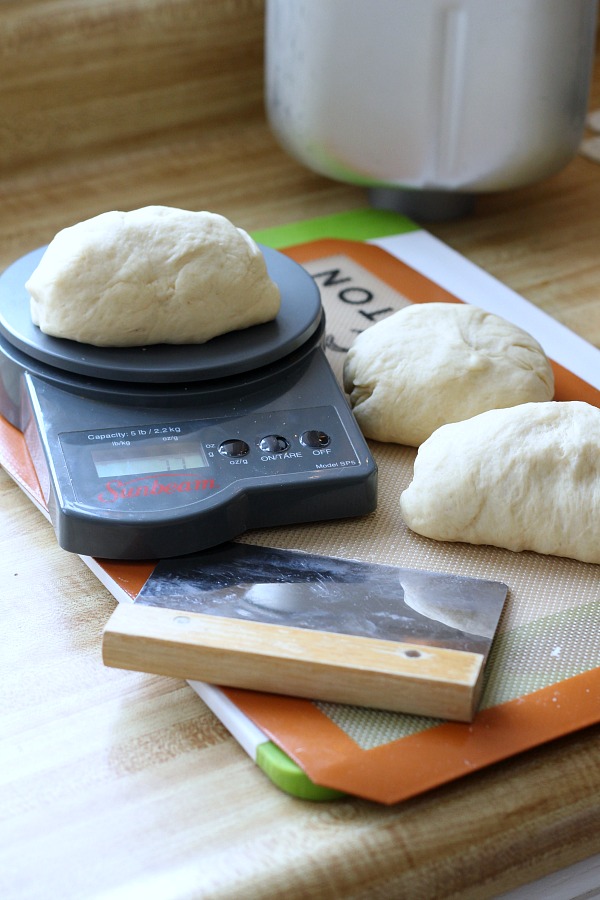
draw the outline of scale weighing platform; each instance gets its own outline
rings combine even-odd
[[[193,553],[229,540],[249,529],[363,515],[376,509],[377,468],[323,351],[325,322],[319,291],[312,277],[297,263],[276,251],[261,246],[270,276],[281,289],[281,310],[274,321],[227,334],[200,345],[160,345],[130,348],[105,348],[47,336],[32,323],[25,284],[45,251],[43,247],[17,260],[0,277],[0,413],[24,434],[61,548],[80,554],[111,559],[154,559]]]

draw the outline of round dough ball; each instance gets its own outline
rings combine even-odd
[[[600,409],[580,401],[523,404],[512,408],[488,411],[465,421],[442,426],[419,448],[415,463],[413,481],[401,495],[399,508],[406,523],[414,532],[436,540],[492,545],[515,551],[530,550],[540,553],[568,557],[591,563],[600,563]]]
[[[110,211],[62,230],[55,236],[25,286],[31,295],[31,319],[46,334],[100,346],[128,347],[162,343],[177,344],[202,343],[220,334],[268,321],[276,317],[280,304],[279,287],[269,278],[263,254],[249,235],[222,216],[205,211],[195,212],[154,205],[129,212]]]
[[[526,332],[500,317],[470,305],[447,303],[424,303],[408,306],[362,332],[349,350],[344,367],[344,386],[358,423],[365,436],[376,440],[418,446],[443,424],[465,419],[489,409],[513,406],[525,402],[551,400],[554,394],[554,380],[551,365],[537,341]]]

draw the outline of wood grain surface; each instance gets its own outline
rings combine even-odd
[[[350,799],[320,805],[294,799],[274,788],[183,681],[107,668],[101,661],[101,632],[116,604],[79,558],[60,550],[47,522],[2,471],[0,475],[0,567],[1,603],[0,672],[0,895],[4,898],[85,898],[187,900],[194,898],[488,898],[600,851],[600,728],[585,730],[393,808]],[[315,176],[288,158],[271,137],[262,112],[261,44],[263,3],[256,0],[96,0],[6,0],[0,7],[0,267],[49,240],[60,227],[105,210],[159,203],[222,212],[243,227],[253,229],[366,205],[363,191]],[[436,235],[600,347],[600,166],[579,156],[556,176],[524,190],[480,198],[472,217],[429,227]],[[596,71],[591,106],[600,107],[600,68]]]

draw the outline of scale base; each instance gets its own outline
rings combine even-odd
[[[315,348],[301,369],[281,373],[280,379],[242,400],[212,405],[132,409],[75,396],[27,372],[22,379],[30,420],[26,430],[28,445],[61,548],[81,555],[114,559],[154,559],[185,555],[216,546],[252,529],[368,515],[377,504],[377,469],[321,349]],[[320,405],[309,404],[308,397],[319,397]]]

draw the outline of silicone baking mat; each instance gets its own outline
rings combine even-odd
[[[241,540],[386,563],[493,579],[509,584],[509,595],[490,657],[480,711],[471,725],[453,724],[420,717],[326,703],[300,701],[227,689],[226,694],[318,783],[391,803],[600,719],[600,567],[568,559],[508,551],[492,547],[434,542],[410,532],[400,517],[398,502],[401,491],[410,483],[416,449],[370,442],[379,470],[379,504],[376,513],[363,519],[250,533]],[[305,266],[319,283],[327,318],[327,354],[340,378],[345,352],[357,332],[411,302],[461,301],[375,246],[324,240],[287,251]],[[556,399],[581,399],[600,407],[600,392],[555,363]]]
[[[229,689],[222,692],[300,766],[313,783],[385,803],[396,802],[473,771],[481,767],[600,720],[600,567],[571,560],[462,544],[439,543],[411,533],[400,518],[398,496],[411,480],[415,449],[372,442],[372,450],[379,467],[379,502],[377,512],[364,518],[254,531],[240,540],[283,548],[493,579],[509,584],[509,595],[489,661],[481,709],[472,724],[456,724],[428,718]],[[408,303],[437,301],[460,302],[455,296],[376,246],[351,241],[322,240],[285,251],[308,269],[320,286],[327,319],[327,355],[336,374],[341,377],[344,355],[356,334]],[[42,508],[44,503],[19,433],[2,421],[0,462]],[[152,563],[96,563],[105,571],[104,582],[134,598],[153,569]],[[555,363],[556,399],[581,399],[600,407],[600,391]]]

